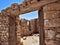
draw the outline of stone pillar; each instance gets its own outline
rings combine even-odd
[[[34,34],[36,32],[36,28],[37,28],[35,24],[36,24],[35,20],[36,21],[35,19],[31,19],[29,25],[30,23],[30,28],[29,26],[31,34]]]
[[[9,45],[16,45],[16,33],[15,22],[15,17],[13,17],[9,16]]]
[[[21,28],[20,23],[19,16],[16,16],[16,28],[17,40],[17,45],[21,45],[21,30],[20,32]]]
[[[60,31],[59,33],[60,29],[60,2],[58,0],[57,2],[48,4],[44,6],[43,5],[44,17],[44,25],[45,33],[46,31],[47,35],[44,36],[46,36],[45,41],[46,41],[46,45],[60,45]]]
[[[39,35],[40,39],[40,45],[45,45],[45,36],[44,25],[44,18],[43,9],[41,7],[41,10],[38,10],[38,14],[39,22],[39,31],[40,37]]]

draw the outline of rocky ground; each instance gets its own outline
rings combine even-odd
[[[39,34],[34,34],[34,35],[21,38],[21,39],[23,43],[23,45],[39,45]]]

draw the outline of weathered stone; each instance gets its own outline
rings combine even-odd
[[[60,11],[48,11],[44,12],[44,19],[53,19],[60,18]]]
[[[44,21],[44,26],[47,27],[59,27],[60,25],[60,18],[56,19],[49,19]]]
[[[9,41],[8,42],[9,34],[9,20],[8,22],[9,18],[9,17],[5,15],[0,14],[0,39],[1,45],[8,45]]]
[[[50,11],[48,10],[52,11],[56,11],[60,10],[59,6],[60,8],[60,3],[56,2],[57,3],[53,3],[45,5],[43,8],[44,11]]]

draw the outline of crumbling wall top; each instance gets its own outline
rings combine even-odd
[[[59,0],[24,0],[22,4],[13,3],[15,4],[13,4],[9,7],[3,10],[4,13],[7,13],[11,15],[12,16],[17,16],[21,14],[27,13],[33,11],[40,9],[41,7],[47,4],[52,3],[57,1]],[[2,12],[2,11],[1,10],[1,12]]]

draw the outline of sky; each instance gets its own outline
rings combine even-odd
[[[8,7],[12,4],[15,3],[19,3],[20,4],[24,1],[22,0],[0,0],[0,11]],[[38,11],[33,11],[35,12],[31,12],[24,14],[23,14],[19,17],[22,18],[30,20],[31,19],[38,18]]]

